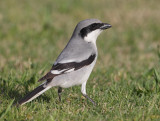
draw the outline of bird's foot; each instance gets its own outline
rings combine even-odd
[[[59,100],[61,103],[61,98],[62,88],[60,87],[59,86],[58,91]]]
[[[96,104],[88,95],[84,94],[83,95],[83,96],[91,101],[94,106],[96,106]]]

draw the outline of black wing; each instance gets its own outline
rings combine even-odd
[[[89,65],[95,60],[96,54],[92,54],[89,58],[80,62],[76,62],[62,63],[58,63],[55,65],[53,65],[51,71],[47,73],[44,77],[41,78],[37,81],[48,80],[52,79],[56,76],[62,74],[71,72],[79,69],[85,66]]]

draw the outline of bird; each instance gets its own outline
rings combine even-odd
[[[31,101],[39,96],[46,91],[53,87],[58,87],[58,93],[59,101],[61,101],[61,97],[62,89],[64,88],[68,88],[77,85],[81,85],[81,92],[83,96],[93,103],[93,106],[97,104],[87,95],[86,90],[86,84],[89,77],[94,67],[98,56],[98,52],[96,44],[97,37],[99,36],[101,32],[112,27],[110,24],[101,22],[100,20],[96,19],[86,19],[81,21],[80,21],[75,28],[71,37],[68,43],[57,58],[55,62],[49,72],[37,81],[42,82],[37,88],[36,88],[24,97],[17,102],[17,105],[23,105]]]

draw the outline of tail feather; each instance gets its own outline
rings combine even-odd
[[[36,88],[28,94],[23,98],[20,100],[18,102],[19,105],[22,105],[33,100],[34,99],[39,96],[46,91],[52,87],[47,86],[49,87],[44,87],[44,84],[40,85],[40,86]]]

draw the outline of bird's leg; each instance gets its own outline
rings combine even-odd
[[[61,96],[62,88],[60,87],[58,87],[58,92],[59,100],[61,103]]]
[[[97,105],[96,104],[89,96],[82,93],[84,97],[90,100],[93,104],[93,105]]]
[[[83,96],[88,99],[94,104],[92,105],[96,105],[96,104],[86,93],[86,83],[85,81],[82,85],[81,90]]]

